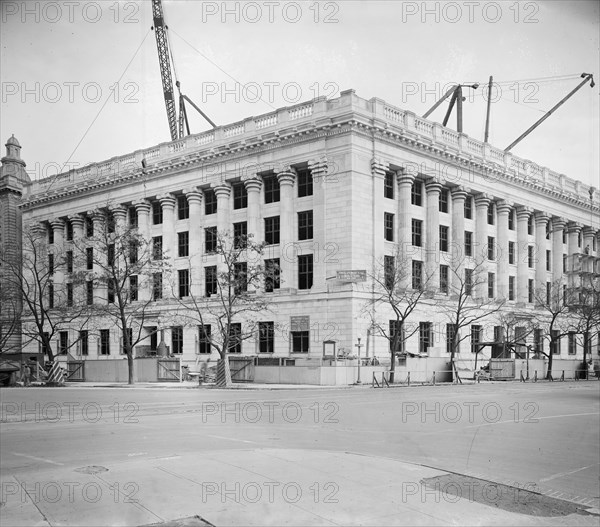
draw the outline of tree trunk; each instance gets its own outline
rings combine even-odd
[[[546,376],[546,379],[549,380],[552,378],[551,371],[552,373],[553,355],[553,350],[555,346],[555,341],[551,340],[550,348],[548,356],[548,368]]]
[[[133,351],[129,345],[129,349],[127,351],[128,374],[128,384],[131,385],[135,384],[134,373],[134,366]]]
[[[224,352],[219,360],[217,367],[217,371],[216,386],[221,387],[229,388],[233,385],[232,381],[228,355]]]
[[[394,384],[395,376],[396,356],[394,351],[393,350],[390,352],[391,358],[389,382]]]

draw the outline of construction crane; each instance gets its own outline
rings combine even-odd
[[[462,133],[463,129],[462,108],[462,104],[465,99],[462,94],[462,87],[468,87],[474,89],[478,89],[479,85],[477,83],[470,85],[460,84],[452,86],[422,117],[426,118],[452,94],[452,97],[446,114],[442,124],[446,126],[452,112],[454,106],[456,103],[457,111],[457,132]]]
[[[580,77],[585,79],[542,117],[520,136],[507,147],[504,151],[507,152],[528,135],[536,128],[545,120],[557,109],[589,81],[590,83],[590,87],[594,88],[595,84],[593,78],[593,74],[582,73]]]
[[[171,64],[172,56],[169,48],[167,32],[168,28],[165,23],[161,0],[152,0],[153,28],[155,32],[162,83],[164,97],[171,138],[172,142],[184,137],[184,121],[188,136],[190,132],[189,124],[185,107],[185,101],[189,102],[207,121],[214,129],[216,127],[215,123],[209,119],[207,115],[185,95],[181,94],[181,83],[176,78],[176,85],[179,95],[179,119],[177,116],[171,70]]]

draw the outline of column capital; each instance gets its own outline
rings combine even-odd
[[[451,189],[451,195],[453,200],[460,201],[465,201],[468,195],[468,193],[467,189],[463,187],[458,186]]]
[[[564,229],[567,223],[565,219],[560,217],[554,216],[551,218],[552,226],[552,230],[555,231],[560,231]]]
[[[65,223],[64,219],[62,218],[54,218],[49,220],[49,223],[53,230],[55,231],[59,230],[64,229]]]
[[[47,230],[47,226],[45,222],[31,222],[25,224],[25,230],[30,232],[32,236],[41,236],[45,235]]]
[[[78,214],[73,214],[68,216],[68,218],[71,223],[74,227],[83,227],[85,220],[84,216],[80,213],[76,213]]]
[[[371,170],[373,175],[384,176],[387,171],[389,171],[389,163],[385,161],[380,158],[373,158],[371,161]]]
[[[534,214],[534,220],[537,228],[538,227],[543,227],[549,222],[550,218],[548,214],[544,212],[540,211],[535,211]]]
[[[172,194],[168,193],[164,193],[156,196],[160,203],[164,210],[165,209],[174,209],[176,201],[175,197]]]
[[[296,175],[295,171],[291,167],[277,174],[278,181],[280,186],[291,185],[289,186],[293,186]]]
[[[403,185],[412,186],[415,180],[415,176],[416,175],[407,173],[403,170],[397,173],[397,180],[399,185]]]
[[[327,175],[328,169],[328,161],[326,157],[321,159],[312,159],[308,161],[308,167],[311,172],[311,175],[316,176]]]
[[[583,236],[595,236],[596,234],[596,229],[590,226],[585,226],[582,228],[582,232]]]
[[[88,210],[85,214],[93,220],[91,221],[101,221],[105,218],[105,214],[101,209],[95,208],[97,209]]]
[[[232,188],[230,184],[222,182],[217,183],[212,183],[211,188],[215,193],[217,197],[227,198],[230,196]]]
[[[121,219],[125,219],[127,214],[127,208],[121,204],[117,204],[119,205],[113,205],[109,207],[110,212],[112,213],[116,220],[118,218]]]
[[[530,207],[520,205],[516,207],[515,206],[516,216],[517,216],[517,220],[528,220],[533,211]]]
[[[476,195],[475,194],[474,199],[476,207],[488,207],[491,202],[492,202],[492,197],[488,194],[484,193],[480,193]]]
[[[425,187],[428,194],[440,193],[442,189],[442,184],[439,182],[434,180],[430,180],[425,182]]]
[[[567,222],[567,230],[568,234],[573,234],[571,233],[580,234],[578,233],[582,230],[582,226],[580,223],[572,221]]]
[[[508,201],[504,200],[502,200],[496,203],[496,210],[498,214],[504,214],[508,215],[513,207],[512,203]]]
[[[254,176],[250,176],[243,179],[244,184],[247,192],[260,192],[262,185],[262,180],[258,177]]]
[[[137,213],[144,212],[149,213],[151,209],[151,205],[149,201],[145,199],[142,199],[144,198],[133,201],[133,203],[132,203],[135,208]]]
[[[196,203],[200,204],[202,202],[203,194],[201,190],[194,186],[195,187],[190,187],[183,190],[183,194],[185,195],[189,204]]]

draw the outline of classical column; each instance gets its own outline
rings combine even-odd
[[[262,180],[255,176],[251,176],[243,181],[246,189],[248,199],[247,216],[248,236],[252,235],[251,239],[253,243],[260,244],[264,239],[264,229],[260,223],[261,214],[260,207],[260,195],[262,184]]]
[[[162,234],[163,252],[170,259],[170,263],[173,264],[178,255],[177,248],[177,234],[175,228],[175,211],[176,199],[171,193],[164,193],[157,196],[162,208],[163,219],[162,228]],[[174,293],[177,289],[176,279],[177,275],[175,269],[168,267],[163,270],[163,298],[172,298]]]
[[[564,251],[563,246],[563,231],[566,225],[566,221],[559,217],[552,217],[552,276],[553,282],[559,283],[563,277],[563,255]]]
[[[202,270],[203,242],[201,220],[202,201],[203,193],[196,187],[192,187],[184,190],[189,206],[189,241],[190,286],[191,293],[193,297],[197,298],[202,295]]]
[[[328,161],[322,157],[321,159],[308,161],[308,167],[311,172],[313,180],[313,238],[315,246],[323,250],[325,255],[328,249],[327,240],[327,209],[326,205],[327,201],[328,167]],[[338,260],[335,258],[328,259],[323,256],[319,260],[315,257],[314,273],[313,280],[313,290],[326,290],[326,276],[331,276],[334,272],[334,267],[337,271],[337,263],[330,262],[329,260]]]
[[[488,268],[487,261],[487,242],[488,230],[487,215],[488,209],[491,199],[487,194],[478,194],[474,199],[476,210],[476,238],[473,252],[474,258],[474,264],[478,270],[474,272],[473,280],[475,285],[475,296],[479,298],[487,298],[487,272]]]
[[[126,255],[129,256],[129,249],[119,238],[124,235],[127,229],[127,208],[122,205],[114,205],[110,209],[114,222],[115,230],[115,255],[117,268],[124,269],[125,262],[124,259]],[[128,236],[126,240],[130,239]]]
[[[517,250],[516,254],[517,262],[517,284],[516,299],[518,303],[528,303],[528,281],[529,277],[528,268],[528,221],[532,210],[523,206],[516,207],[517,227]]]
[[[281,281],[285,288],[297,288],[297,282],[295,272],[297,268],[297,252],[293,248],[295,247],[294,224],[294,212],[295,210],[293,196],[294,188],[295,172],[290,168],[282,172],[277,174],[280,187],[280,253]]]
[[[107,287],[104,279],[106,275],[107,255],[105,254],[106,248],[103,243],[106,216],[104,212],[98,209],[94,209],[87,212],[88,217],[90,217],[92,221],[94,235],[93,238],[96,241],[91,246],[93,249],[93,271],[94,279],[99,279],[97,284],[94,289],[94,299],[99,303],[107,303]]]
[[[403,173],[399,173],[397,177],[398,189],[398,241],[400,254],[406,255],[407,259],[413,254],[414,250],[412,247],[412,228],[411,221],[412,217],[411,210],[411,193],[412,185],[415,179],[414,174]]]
[[[229,219],[230,215],[230,199],[232,187],[226,183],[211,184],[215,193],[217,201],[217,230],[219,235],[226,236],[230,233],[231,227]]]
[[[374,158],[371,162],[371,172],[373,184],[373,191],[372,200],[373,198],[372,216],[371,220],[373,227],[373,234],[371,242],[372,246],[372,255],[375,261],[368,264],[373,265],[377,262],[383,260],[384,252],[384,234],[383,207],[385,199],[383,196],[385,175],[389,168],[389,163]],[[399,211],[395,210],[395,216],[398,218],[396,226],[397,232],[394,233],[394,240],[399,243],[402,243],[400,236],[399,217]]]
[[[452,244],[450,248],[451,254],[451,269],[449,275],[451,288],[450,292],[458,290],[464,273],[465,256],[464,225],[464,206],[467,195],[466,190],[461,187],[457,187],[452,190],[452,232],[451,236],[452,240]]]
[[[594,253],[593,248],[593,243],[595,234],[595,229],[589,226],[585,226],[582,230],[582,234],[583,238],[582,243],[582,250],[579,252],[583,252],[584,254],[591,255]]]
[[[140,199],[133,202],[136,210],[138,221],[138,233],[146,242],[145,252],[148,256],[145,258],[152,258],[153,247],[150,237],[150,229],[149,225],[150,219],[151,203],[144,199]],[[152,292],[153,283],[151,273],[138,276],[138,299],[141,301],[146,302],[150,300]]]
[[[535,247],[534,251],[535,269],[535,286],[537,291],[542,291],[547,281],[546,259],[546,228],[550,217],[545,213],[540,211],[536,211],[534,216],[535,222]]]
[[[431,181],[426,183],[426,195],[427,207],[426,214],[425,257],[425,274],[427,282],[427,289],[437,292],[439,291],[439,270],[440,256],[439,233],[439,199],[442,186],[439,182]]]
[[[79,214],[75,214],[68,217],[73,229],[73,268],[74,272],[80,271],[85,269],[85,250],[84,233],[85,219],[83,215]],[[84,289],[81,284],[79,285],[75,284],[73,287],[74,304],[78,304],[85,301],[84,293]]]
[[[84,237],[84,229],[85,221],[84,217],[80,214],[69,215],[68,219],[71,223],[73,230],[73,242],[77,245],[81,244],[81,241]]]
[[[568,236],[567,241],[567,272],[570,273],[568,276],[567,284],[569,288],[573,288],[576,282],[574,273],[580,271],[580,260],[578,254],[583,252],[582,248],[580,248],[578,243],[579,237],[582,227],[578,222],[568,222],[567,227],[567,232]]]
[[[50,224],[53,231],[54,242],[51,251],[48,253],[53,255],[54,265],[53,273],[54,295],[55,306],[59,307],[66,304],[66,292],[64,289],[66,266],[66,261],[64,239],[65,223],[63,219],[57,218],[50,221]]]
[[[499,201],[496,206],[497,216],[497,248],[496,255],[497,265],[496,269],[497,275],[497,298],[504,299],[508,300],[508,278],[509,274],[508,251],[508,217],[512,208],[512,204],[505,201]]]

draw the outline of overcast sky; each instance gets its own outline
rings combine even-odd
[[[162,0],[177,73],[183,91],[220,126],[321,95],[334,96],[351,87],[363,98],[377,97],[422,116],[453,82],[486,84],[492,74],[495,84],[491,114],[490,143],[503,149],[577,85],[582,71],[599,77],[599,1],[406,2],[392,1],[211,2]],[[0,138],[3,144],[13,133],[20,141],[31,178],[52,175],[68,160],[74,168],[170,140],[158,63],[150,1],[48,2],[2,0],[1,56],[2,96]],[[599,187],[599,85],[592,89],[586,85],[513,150],[514,154],[594,186]],[[483,141],[485,121],[485,90],[483,85],[464,104],[466,134]],[[209,129],[209,125],[189,109],[193,134]],[[428,118],[442,122],[446,104]],[[454,116],[449,124],[455,129]]]

